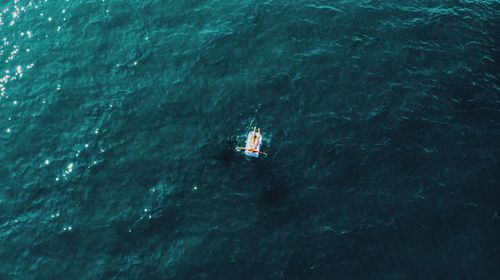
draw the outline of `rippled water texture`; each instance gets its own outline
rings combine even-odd
[[[500,247],[499,158],[500,154],[499,1],[377,1],[181,0],[103,1],[48,0],[42,1],[0,0],[0,279],[499,279]],[[253,124],[262,128],[264,139],[262,150],[271,155],[253,161],[233,149],[243,144],[246,133]]]

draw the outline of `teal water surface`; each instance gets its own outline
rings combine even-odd
[[[266,0],[100,1],[50,0],[38,1],[0,0],[0,250],[0,279],[498,279],[500,274],[499,159],[500,154],[499,1],[402,1]],[[262,128],[264,139],[262,150],[270,154],[253,161],[235,151],[253,124]]]

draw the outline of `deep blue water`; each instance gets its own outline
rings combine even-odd
[[[239,0],[45,1],[0,0],[0,251],[0,279],[500,279],[500,246],[500,72],[500,1],[429,1]],[[263,129],[263,150],[270,155],[251,161],[233,149],[244,144],[245,135],[254,124]]]

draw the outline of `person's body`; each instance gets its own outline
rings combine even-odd
[[[253,138],[251,143],[254,148],[257,148],[259,144],[260,133],[260,129],[259,127],[257,133],[256,131],[256,127],[254,127],[253,134]]]

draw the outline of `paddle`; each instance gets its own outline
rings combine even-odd
[[[244,147],[236,147],[237,150],[246,150],[252,152],[258,152],[256,153],[262,154],[266,156],[268,156],[268,154],[264,152],[262,152],[252,149]]]

